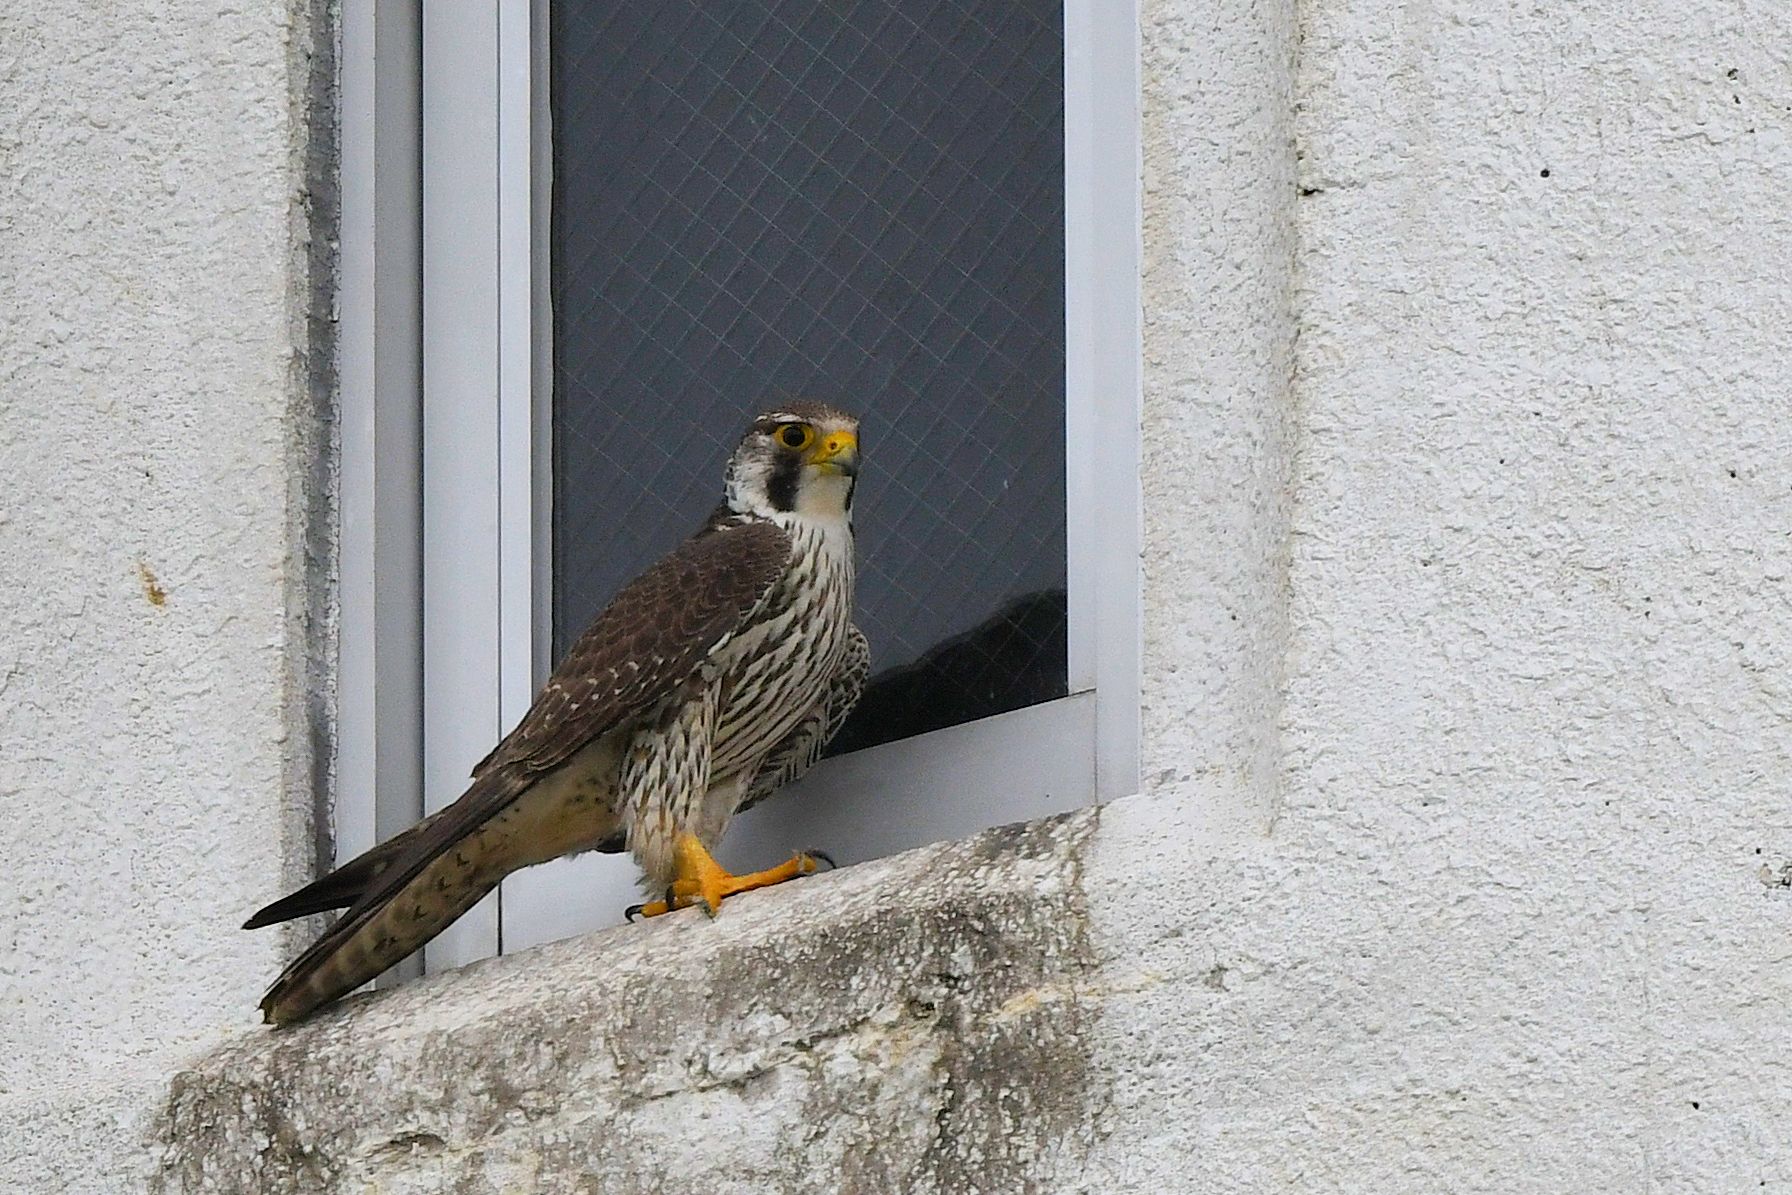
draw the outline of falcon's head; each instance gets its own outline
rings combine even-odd
[[[858,419],[826,404],[794,401],[760,414],[752,423],[730,461],[727,473],[727,505],[736,512],[767,517],[792,514],[815,519],[848,519],[858,464]]]

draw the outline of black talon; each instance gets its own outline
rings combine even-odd
[[[802,852],[807,856],[827,865],[828,870],[837,869],[838,865],[829,853],[816,849],[809,849]]]
[[[630,923],[634,922],[637,917],[644,916],[645,904],[636,904],[626,908],[624,912],[625,919]],[[673,886],[669,885],[665,891],[664,902],[667,914],[675,910]]]

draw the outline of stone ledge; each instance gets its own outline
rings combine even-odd
[[[1099,815],[1085,811],[905,854],[734,900],[715,923],[695,911],[546,946],[345,1003],[291,1030],[254,1032],[177,1073],[156,1135],[164,1145],[158,1191],[681,1191],[715,1192],[1020,1191],[1078,1160],[1090,1144],[1094,1085],[1077,985],[1093,962],[1078,860]]]

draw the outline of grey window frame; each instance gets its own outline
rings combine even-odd
[[[334,830],[342,860],[458,797],[471,764],[524,712],[549,664],[551,366],[547,282],[550,131],[546,91],[547,0],[483,0],[462,4],[344,0],[343,45],[340,741]],[[1138,25],[1132,0],[1065,2],[1069,697],[825,761],[792,794],[744,817],[723,852],[724,862],[763,862],[792,847],[821,844],[858,858],[1131,793],[1139,787],[1139,226]],[[545,865],[513,878],[426,948],[426,967],[437,969],[612,921],[634,889],[627,859],[590,857]]]

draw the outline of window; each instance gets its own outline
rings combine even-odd
[[[825,398],[862,414],[868,462],[857,504],[861,622],[874,646],[874,680],[835,752],[791,793],[740,819],[720,855],[731,866],[762,866],[798,847],[821,846],[846,862],[1067,808],[1136,788],[1137,294],[1135,27],[1131,6],[1043,0],[938,0],[918,4],[671,0],[654,6],[508,0],[395,12],[355,0],[345,9],[343,806],[337,828],[344,856],[460,795],[468,769],[522,713],[546,669],[617,587],[693,529],[716,500],[727,450],[754,407],[786,395]],[[612,923],[635,894],[632,861],[593,855],[524,871],[427,949],[433,966]],[[420,125],[421,155],[387,151]]]

